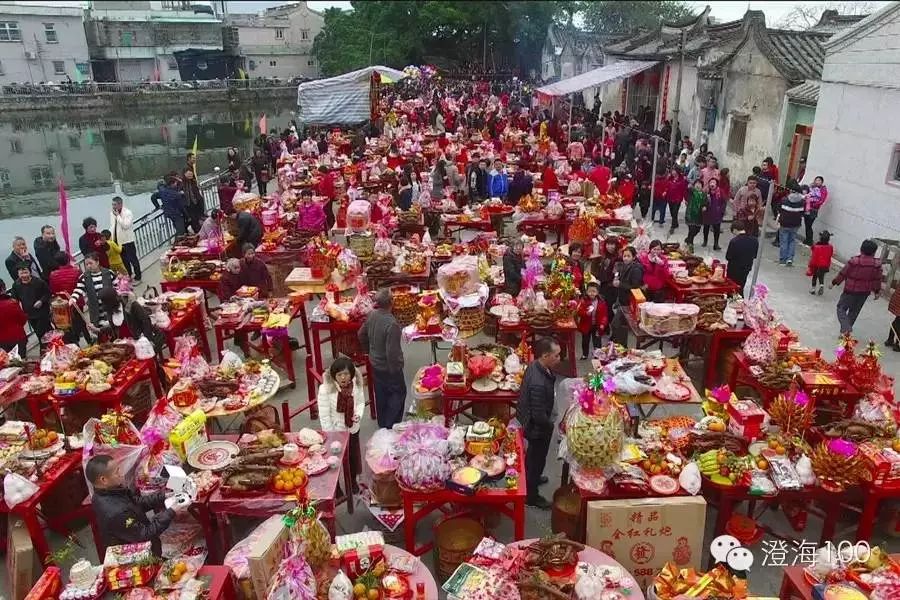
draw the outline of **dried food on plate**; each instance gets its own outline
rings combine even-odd
[[[309,428],[303,428],[295,434],[296,443],[305,446],[322,445],[325,441],[324,436],[320,433]]]

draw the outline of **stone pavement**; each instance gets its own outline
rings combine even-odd
[[[794,268],[781,267],[777,263],[777,250],[766,240],[764,244],[759,281],[769,286],[771,303],[790,327],[798,331],[804,344],[821,348],[825,357],[832,358],[839,332],[835,309],[840,290],[827,290],[823,296],[809,295],[809,279],[805,275],[809,251],[799,245]],[[891,321],[885,299],[868,300],[856,325],[855,333],[862,343],[872,338],[882,344]],[[781,568],[762,565],[762,546],[754,547],[757,562],[750,575],[750,590],[754,595],[777,596],[781,578]],[[348,515],[344,506],[338,510],[338,532],[351,532],[380,526],[358,499],[354,515]],[[418,368],[430,361],[430,347],[423,343],[404,345],[407,382]],[[550,512],[527,508],[526,533],[529,538],[550,533]],[[285,387],[276,399],[279,403],[286,398],[292,405],[301,401],[306,389],[303,373],[303,357],[298,354],[295,360],[299,380],[295,391]],[[543,489],[545,497],[551,498],[560,481],[561,461],[549,460],[546,473],[551,481]],[[772,511],[763,516],[764,521],[786,535],[794,534],[780,511]],[[887,350],[882,359],[885,371],[895,376],[900,372],[900,354]],[[89,529],[85,527],[78,533],[86,549],[82,554],[96,562]],[[819,536],[819,521],[810,515],[808,528],[801,536],[806,540],[816,542]],[[855,515],[848,515],[839,528],[841,539],[848,539],[855,529]],[[501,541],[513,539],[511,524],[504,518],[494,533]],[[431,538],[433,521],[419,523],[417,536],[420,541]],[[148,266],[145,285],[156,285],[159,274],[155,262]],[[378,426],[368,418],[364,417],[361,439],[366,440]],[[709,544],[716,511],[708,509],[705,545]],[[293,420],[292,427],[315,426],[306,414]],[[402,526],[395,532],[387,535],[389,541],[402,547]],[[718,252],[701,248],[698,241],[696,250],[702,254],[724,259],[724,251]],[[889,540],[884,527],[879,527],[873,544]],[[683,224],[670,241],[680,241],[687,232]],[[0,570],[0,589],[5,589],[6,570]],[[684,411],[688,407],[675,407],[680,410],[659,410],[657,415]],[[237,537],[248,529],[250,524],[238,524]],[[430,552],[422,558],[431,568],[434,560]],[[900,544],[890,540],[888,548],[897,552]],[[589,365],[583,363],[578,365],[581,374],[587,373]],[[721,246],[726,249],[729,236],[723,232]],[[882,504],[882,522],[886,521],[888,507]],[[473,344],[488,340],[484,335],[473,339]],[[555,456],[557,445],[551,447],[551,456]],[[62,542],[56,537],[54,547]],[[836,274],[834,268],[827,281]]]

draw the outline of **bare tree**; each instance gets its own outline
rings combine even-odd
[[[864,1],[838,1],[834,2],[812,3],[797,3],[794,8],[777,22],[776,27],[794,30],[806,30],[818,24],[823,13],[827,10],[833,10],[842,15],[865,15],[874,12],[877,8],[874,2]]]

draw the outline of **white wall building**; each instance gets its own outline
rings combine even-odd
[[[823,176],[829,189],[829,199],[816,224],[816,230],[826,228],[837,235],[832,240],[839,255],[847,257],[857,254],[861,241],[866,238],[900,239],[900,99],[900,2],[894,2],[830,39],[825,45],[826,54],[807,167],[805,182],[817,175]]]
[[[54,82],[65,81],[69,78],[73,81],[91,80],[91,72],[88,47],[83,24],[83,10],[78,8],[0,4],[0,84]]]
[[[243,69],[249,77],[275,77],[285,79],[297,77],[315,78],[319,76],[319,65],[313,52],[313,41],[324,26],[324,16],[311,9],[303,2],[269,9],[257,15],[241,14],[231,14],[226,19],[224,38],[225,48],[230,54],[240,57]]]

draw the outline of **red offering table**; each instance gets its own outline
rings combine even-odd
[[[444,389],[442,395],[442,406],[446,427],[450,427],[453,418],[472,408],[477,404],[507,404],[511,410],[516,408],[520,391],[497,390],[490,392],[479,392],[468,387],[464,390],[449,388]]]
[[[752,365],[750,361],[742,351],[734,352],[734,361],[731,373],[728,382],[731,390],[735,390],[738,385],[743,385],[751,388],[758,392],[763,403],[763,408],[767,410],[771,403],[775,398],[787,390],[778,390],[767,387],[759,383],[749,370]]]
[[[572,377],[577,377],[577,367],[576,346],[575,341],[577,330],[574,323],[563,325],[556,324],[552,328],[536,330],[525,323],[511,324],[498,321],[496,338],[499,343],[501,334],[518,334],[520,338],[524,335],[529,343],[533,343],[536,337],[547,336],[557,338],[565,354],[565,367],[558,369],[560,373]]]
[[[405,272],[397,273],[392,273],[386,276],[380,277],[372,276],[366,273],[366,278],[370,289],[375,290],[388,285],[407,285],[416,286],[422,289],[426,288],[431,277],[431,257],[426,257],[425,266],[423,271],[416,273],[409,273]]]
[[[453,237],[454,234],[459,233],[465,230],[474,230],[488,232],[494,231],[493,223],[489,220],[478,218],[467,221],[449,220],[444,222],[443,227],[443,236],[448,238]]]
[[[485,507],[489,506],[511,518],[514,524],[514,538],[521,541],[524,537],[524,527],[526,488],[524,440],[522,434],[517,432],[518,475],[517,488],[513,490],[507,489],[502,479],[497,485],[504,487],[490,488],[482,488],[472,495],[463,494],[447,489],[431,492],[420,492],[401,489],[404,513],[404,534],[406,550],[419,557],[429,551],[433,546],[433,541],[416,547],[416,524],[424,517],[448,504]]]
[[[287,338],[280,340],[280,350],[275,347],[265,335],[261,335],[259,344],[250,342],[250,334],[262,331],[262,324],[257,321],[244,321],[239,324],[229,321],[224,321],[220,318],[214,326],[217,350],[217,355],[221,356],[224,349],[225,340],[233,338],[239,332],[247,334],[243,341],[243,349],[245,354],[249,354],[250,349],[254,350],[283,368],[287,374],[290,381],[292,389],[296,388],[296,377],[293,362],[293,352]],[[291,323],[304,313],[303,303],[299,302],[290,306],[291,312]]]
[[[52,393],[45,395],[27,395],[26,400],[34,423],[40,428],[44,427],[44,415],[64,405],[85,402],[95,403],[103,406],[103,412],[110,410],[121,410],[123,401],[128,391],[137,384],[149,380],[156,398],[164,395],[156,364],[155,359],[131,359],[117,370],[114,386],[104,392],[92,393],[82,390],[78,393],[73,395],[57,395]],[[49,401],[51,406],[41,406]]]
[[[258,495],[248,496],[233,496],[223,495],[221,487],[217,487],[203,503],[195,504],[209,549],[215,547],[214,526],[219,529],[220,541],[218,549],[223,555],[213,558],[218,563],[233,544],[229,534],[228,519],[229,515],[262,519],[286,512],[298,504],[296,496],[266,491]],[[348,513],[353,514],[352,476],[349,466],[349,432],[321,431],[325,439],[324,446],[327,450],[333,441],[341,443],[341,469],[330,468],[322,474],[310,476],[306,490],[307,499],[314,502],[320,512],[324,523],[334,538],[335,532],[335,516],[337,505],[346,502]],[[240,436],[225,434],[209,436],[214,440],[225,440],[237,443]],[[337,497],[338,484],[342,473],[344,497]]]
[[[219,288],[219,279],[182,279],[175,281],[161,281],[160,287],[163,292],[177,292],[189,287],[198,288],[204,290],[207,309],[209,308],[208,300],[210,293],[217,296]]]
[[[900,499],[900,481],[895,481],[884,485],[873,485],[869,483],[864,484],[861,488],[863,495],[863,503],[856,534],[856,541],[872,541],[873,531],[877,521],[880,503],[884,500]]]
[[[211,357],[203,312],[199,304],[195,303],[186,309],[170,311],[170,326],[161,330],[166,339],[170,354],[174,356],[176,338],[192,330],[196,331],[198,342],[208,362]]]
[[[704,384],[706,388],[711,389],[716,386],[717,382],[716,373],[716,367],[720,360],[720,353],[724,344],[731,342],[729,346],[736,342],[740,344],[748,337],[752,331],[749,327],[739,329],[735,329],[719,330],[711,332],[711,338],[708,352],[706,358],[706,366]]]
[[[555,234],[557,238],[557,244],[561,245],[568,242],[568,229],[571,221],[565,217],[560,219],[525,219],[519,222],[516,228],[518,232],[528,235],[534,236],[539,232],[550,232]]]
[[[83,477],[81,463],[81,451],[74,451],[66,454],[47,472],[40,476],[37,484],[39,488],[35,494],[25,501],[10,509],[0,497],[0,512],[14,515],[22,519],[27,528],[35,550],[45,566],[49,564],[49,559],[51,550],[44,532],[46,528],[52,529],[65,536],[69,533],[63,525],[75,519],[86,517],[91,508],[89,504],[82,504],[73,511],[45,519],[43,524],[39,518],[41,514],[39,506],[49,493],[65,482],[70,477]]]
[[[695,284],[693,283],[684,285],[677,282],[673,279],[667,280],[667,286],[673,294],[673,301],[677,303],[685,302],[689,296],[698,295],[712,295],[721,294],[730,296],[741,291],[739,285],[733,281],[726,278],[725,282],[716,283],[710,282],[702,284]]]
[[[804,575],[804,570],[805,566],[792,566],[785,567],[781,586],[778,598],[781,600],[811,600],[812,596],[812,587]],[[890,557],[896,561],[900,561],[900,554],[892,554]]]

